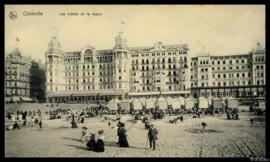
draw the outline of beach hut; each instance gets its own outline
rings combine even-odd
[[[170,106],[174,109],[180,109],[181,105],[181,101],[180,100],[176,98],[169,97],[167,98],[168,106]]]
[[[161,109],[167,109],[168,105],[168,104],[165,98],[163,97],[159,97],[156,102],[158,107]]]
[[[110,110],[118,110],[118,105],[120,101],[117,99],[112,99],[114,100],[110,100],[107,105],[107,106],[109,109]]]
[[[177,100],[180,102],[180,106],[184,105],[183,106],[185,105],[185,98],[180,96],[179,98],[178,96]]]
[[[136,110],[142,110],[143,106],[142,100],[140,100],[136,98],[137,99],[133,99],[131,102],[133,106],[133,109]]]
[[[208,99],[208,105],[213,105],[213,99],[215,99],[211,96],[209,96]]]
[[[204,109],[208,108],[208,99],[204,97],[199,97],[199,107],[200,109]]]
[[[155,107],[155,101],[156,103],[155,99],[151,98],[149,98],[145,100],[145,105],[146,109],[156,108]]]
[[[142,97],[144,98],[141,98],[139,99],[142,104],[143,107],[146,107],[146,98]]]
[[[186,99],[185,102],[185,108],[188,109],[192,109],[194,106],[196,102],[195,100],[197,100],[195,98],[191,97],[190,97]]]
[[[119,103],[119,104],[121,108],[121,110],[129,110],[130,108],[130,101],[126,99],[125,100],[121,100]]]
[[[227,100],[227,98],[226,97],[222,97],[221,99],[222,101],[222,105],[224,105],[225,107]]]
[[[219,109],[223,107],[222,104],[222,99],[220,98],[213,98],[212,102],[213,104],[213,108],[215,109]]]
[[[238,106],[238,100],[237,99],[233,97],[229,97],[228,99],[227,97],[227,104],[228,108],[237,108]]]

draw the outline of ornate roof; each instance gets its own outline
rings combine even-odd
[[[188,45],[186,44],[176,44],[168,45],[164,45],[160,42],[157,43],[153,46],[136,47],[131,48],[131,51],[142,52],[147,52],[167,50],[189,50]],[[157,47],[158,46],[160,47]]]

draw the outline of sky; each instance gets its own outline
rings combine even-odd
[[[98,50],[103,49],[111,49],[114,45],[114,39],[119,32],[123,32],[126,38],[129,47],[147,46],[151,46],[156,42],[160,41],[164,44],[188,44],[190,49],[190,55],[195,56],[204,52],[214,55],[228,55],[246,53],[252,50],[258,42],[265,48],[265,5],[5,5],[5,56],[9,53],[17,46],[23,55],[32,57],[44,63],[45,57],[45,53],[48,48],[48,42],[56,35],[62,46],[62,51],[70,51],[81,50],[87,45],[94,47]],[[27,12],[42,12],[42,16],[27,16],[23,14]],[[14,10],[18,15],[16,19],[9,19],[9,13]],[[80,14],[76,16],[67,15],[72,12]],[[98,12],[97,16],[91,15]],[[86,14],[84,16],[80,15],[82,13]],[[65,16],[61,15],[65,12]],[[16,41],[18,37],[19,41]]]

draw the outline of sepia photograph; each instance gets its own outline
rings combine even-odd
[[[252,161],[266,160],[266,119],[266,96],[265,5],[66,5],[10,5],[4,5],[4,52],[4,93],[5,157],[83,157],[87,158],[100,157],[173,157],[204,158],[248,158]]]

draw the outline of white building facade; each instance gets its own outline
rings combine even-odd
[[[201,55],[197,57],[190,58],[189,49],[188,44],[179,44],[167,45],[157,41],[153,46],[139,47],[129,47],[123,33],[119,33],[115,39],[115,44],[112,49],[98,50],[88,45],[79,51],[63,52],[59,41],[54,37],[49,43],[49,50],[45,53],[46,59],[46,94],[48,102],[85,102],[108,101],[114,98],[123,99],[123,98],[162,97],[177,97],[181,96],[186,97],[190,95],[219,95],[219,89],[228,87],[229,89],[236,88],[238,92],[240,88],[254,86],[265,86],[265,50],[258,46],[251,53],[240,55],[227,55],[221,56]],[[231,91],[223,90],[222,95],[236,95]],[[214,88],[218,89],[216,94]]]

